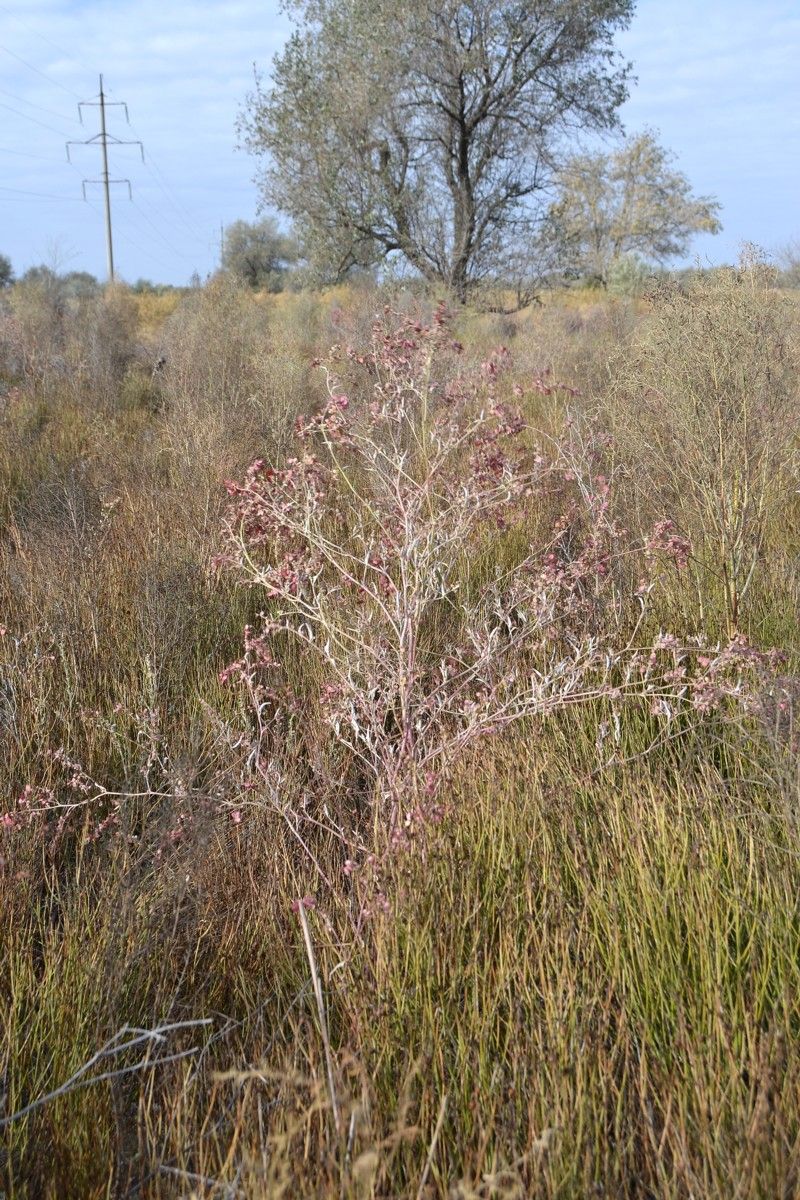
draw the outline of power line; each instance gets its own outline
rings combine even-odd
[[[58,87],[79,101],[80,99],[79,95],[50,75],[36,67],[14,51],[3,45],[0,45],[0,50],[7,54],[21,63],[29,69],[46,80],[54,86]],[[10,10],[4,9],[7,13]]]
[[[205,246],[205,238],[183,218],[175,204],[171,201],[171,207],[177,214],[177,218],[163,208],[148,202],[149,212],[141,205],[147,198],[147,191],[140,188],[138,204],[134,199],[133,207],[138,210],[139,216],[150,226],[157,237],[169,250],[175,259],[180,258],[187,262],[194,261],[194,256],[177,248],[175,244],[175,234],[189,237],[193,245],[198,244]],[[158,182],[150,169],[152,154],[149,149],[144,164],[149,174],[154,177],[154,182]],[[159,189],[168,201],[172,200],[163,186]],[[158,225],[153,219],[154,215],[164,226],[163,230]],[[136,130],[132,123],[132,129]]]
[[[76,145],[99,145],[102,152],[102,167],[100,180],[82,180],[83,198],[93,211],[100,214],[100,209],[90,202],[86,191],[87,185],[97,181],[104,187],[106,242],[109,276],[113,280],[114,272],[110,187],[116,183],[126,184],[132,201],[131,183],[126,179],[115,180],[110,177],[108,158],[109,147],[131,145],[139,146],[145,168],[169,205],[169,211],[156,204],[151,212],[162,222],[166,220],[167,234],[163,232],[147,211],[134,201],[140,220],[145,222],[174,258],[189,262],[193,257],[175,246],[175,234],[181,231],[199,244],[205,244],[205,235],[199,231],[189,211],[177,196],[156,162],[150,164],[145,158],[141,141],[126,141],[109,133],[105,124],[106,110],[114,104],[123,107],[129,124],[127,105],[109,99],[101,76],[99,97],[92,104],[100,109],[100,132],[84,142],[70,140],[67,145],[67,157],[72,169],[77,169],[69,157],[69,147]],[[83,105],[76,93],[5,45],[0,45],[0,49],[40,77],[79,100],[79,116]],[[77,197],[64,197],[49,193],[3,188],[0,197],[7,202],[22,202],[27,198],[58,201],[66,199],[77,201]],[[65,131],[0,101],[0,107],[50,132],[65,137]],[[0,93],[29,108],[64,119],[59,113],[0,89]],[[50,39],[39,34],[28,26],[29,32],[80,67],[82,63]],[[118,231],[121,238],[150,260],[162,261],[123,231]],[[50,161],[43,156],[6,148],[0,152],[43,161]],[[0,10],[25,26],[4,4],[0,3]],[[140,231],[147,240],[148,235],[140,225]]]
[[[143,247],[134,239],[129,236],[125,230],[117,229],[117,236],[122,240],[126,242],[140,253],[154,261],[159,261],[154,254]],[[86,201],[89,208],[99,216],[103,215],[102,210],[89,200]]]
[[[27,100],[23,97],[17,95],[4,89],[0,89],[0,94],[16,101],[36,110],[55,117],[60,120],[63,118],[63,114],[54,110]]]
[[[164,173],[160,168],[158,162],[151,149],[149,148],[145,168],[152,177],[156,185],[170,204],[183,227],[187,229],[192,237],[200,241],[204,241],[206,234],[200,231],[194,223],[194,219],[188,209],[179,199]],[[131,127],[137,133],[136,127],[133,123]]]
[[[153,230],[158,238],[165,244],[172,254],[191,261],[191,256],[185,254],[177,249],[167,236],[162,233],[149,216],[136,201],[133,201],[134,208]]]
[[[179,199],[156,160],[151,148],[149,147],[144,163],[145,169],[162,195],[169,204],[171,213],[161,208],[157,210],[160,219],[170,228],[188,235],[192,242],[206,246],[206,234],[200,231],[188,209]],[[173,254],[187,261],[191,261],[192,256],[176,249],[173,242],[158,229],[141,206],[134,203],[140,214],[154,229],[158,237],[168,245]],[[140,133],[133,121],[130,126],[134,133]]]
[[[144,162],[144,149],[141,141],[125,141],[108,134],[106,124],[106,108],[111,107],[123,107],[129,124],[127,104],[123,102],[108,102],[104,90],[102,73],[99,78],[100,87],[98,101],[79,102],[79,113],[85,107],[99,107],[100,132],[83,142],[71,141],[66,143],[68,161],[70,156],[70,145],[100,146],[101,150],[102,171],[100,180],[83,180],[82,186],[84,198],[86,198],[86,184],[97,182],[102,183],[104,194],[105,222],[107,261],[109,281],[113,283],[115,277],[114,264],[110,188],[112,184],[126,183],[132,199],[132,191],[129,179],[111,179],[109,174],[108,153],[108,145],[138,145]]]
[[[124,227],[120,228],[119,220],[115,223],[114,240],[120,239],[125,242],[147,258],[154,262],[162,263],[163,259],[152,251],[147,249],[131,236]],[[100,217],[104,217],[103,211],[85,195],[84,200],[87,206]],[[68,159],[68,164],[80,179],[81,173],[72,161]],[[130,216],[122,211],[121,215],[123,220],[130,220]],[[139,230],[147,240],[149,235],[144,230]]]
[[[155,252],[144,247],[123,228],[121,229],[117,226],[115,235],[122,239],[152,262],[157,264],[163,267],[163,257]],[[99,214],[100,210],[93,205],[90,206]],[[147,233],[143,233],[144,238],[148,237]],[[129,213],[126,219],[130,220]],[[142,231],[137,229],[137,233]]]
[[[190,239],[193,244],[204,241],[202,235],[179,216],[171,205],[169,209],[156,195],[149,199],[150,193],[148,189],[142,188],[139,193],[140,203],[145,201],[149,204],[151,213],[156,213],[163,224],[168,236]]]
[[[117,228],[116,233],[117,237],[132,247],[140,254],[154,262],[162,263],[160,257],[144,247],[138,242],[124,229]],[[101,209],[89,199],[84,202],[93,212],[102,218],[103,214]]]
[[[163,208],[158,210],[160,218],[173,228],[187,233],[193,242],[203,246],[205,252],[209,247],[208,232],[200,229],[188,207],[183,203],[161,168],[152,148],[148,145],[148,151],[144,164],[145,169],[169,205],[172,213],[167,213]],[[135,122],[130,122],[132,131],[140,136],[141,131],[137,130]],[[175,252],[188,261],[192,260],[191,256],[180,252]],[[147,214],[140,209],[141,215],[146,218]],[[111,95],[113,90],[109,89]]]
[[[49,163],[53,162],[51,158],[43,155],[31,154],[30,152],[26,152],[6,147],[0,147],[0,153],[12,155]]]
[[[156,182],[162,192],[170,202],[184,225],[194,237],[202,238],[206,235],[199,232],[188,209],[177,197],[157,163],[153,160],[149,165]]]
[[[148,160],[145,164],[145,168],[162,194],[169,203],[172,210],[175,214],[171,219],[195,240],[203,240],[204,235],[200,233],[192,218],[188,216],[188,210],[176,200],[168,189],[168,185],[162,173],[157,173],[156,164],[152,162],[152,155],[148,155]]]
[[[140,254],[152,262],[162,264],[162,259],[152,251],[145,248],[137,241],[124,229],[117,229],[117,236],[134,248]],[[100,210],[96,206],[92,206],[99,214]]]
[[[35,197],[65,201],[80,202],[77,197],[58,195],[50,193],[44,193],[8,187],[0,185],[0,191],[11,193],[15,195],[27,197]]]
[[[30,115],[20,111],[5,103],[0,103],[0,107],[9,111],[49,131],[57,134],[58,136],[63,137],[66,131],[57,129],[52,126],[45,123]]]
[[[5,4],[0,4],[0,11],[4,12],[22,28],[69,60],[88,74],[95,74],[95,68],[90,68],[51,39],[40,33],[13,12]],[[76,93],[70,92],[76,100],[81,98]],[[52,82],[63,88],[65,87],[52,78]],[[66,87],[65,90],[71,91]]]

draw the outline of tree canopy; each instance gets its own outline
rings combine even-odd
[[[10,260],[7,256],[0,254],[0,289],[10,286],[14,279],[14,274],[12,264]]]
[[[660,145],[653,131],[645,130],[609,152],[583,153],[571,156],[557,174],[558,195],[550,211],[551,228],[548,234],[558,249],[561,265],[606,284],[613,265],[631,254],[661,264],[687,253],[692,236],[700,232],[717,233],[722,228],[718,216],[720,205],[712,196],[693,196],[689,179],[674,167],[672,154]]]
[[[256,223],[249,223],[243,220],[234,221],[224,232],[222,257],[223,268],[252,288],[273,291],[281,290],[286,273],[292,263],[297,261],[297,248],[294,240],[282,233],[273,219],[266,218]]]
[[[781,273],[781,281],[784,286],[796,288],[800,287],[800,237],[782,247],[778,253],[778,263]]]
[[[265,198],[293,218],[309,261],[329,278],[397,256],[426,279],[449,286],[462,301],[477,284],[521,271],[547,207],[543,192],[562,153],[566,134],[615,127],[617,110],[627,95],[629,68],[614,49],[614,36],[629,24],[636,0],[301,0],[289,4],[297,25],[286,47],[274,60],[272,87],[259,80],[241,118],[245,144],[267,160],[260,178]]]

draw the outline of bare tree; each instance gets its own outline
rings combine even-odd
[[[261,178],[264,197],[293,218],[310,261],[331,278],[398,254],[427,280],[448,286],[462,302],[481,282],[502,280],[535,238],[544,212],[543,193],[569,132],[612,128],[627,93],[629,70],[614,50],[614,35],[629,24],[636,0],[539,0],[523,4],[497,0],[293,0],[297,28],[283,52],[275,58],[271,88],[259,78],[242,116],[241,129],[247,147],[267,160]]]

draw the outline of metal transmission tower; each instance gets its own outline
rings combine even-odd
[[[66,146],[67,158],[71,163],[70,146],[100,146],[102,155],[102,170],[100,179],[86,179],[82,181],[83,199],[87,200],[86,189],[87,184],[101,183],[104,189],[107,260],[109,283],[115,280],[111,212],[110,184],[127,184],[130,199],[132,199],[131,181],[127,178],[111,179],[109,174],[108,157],[108,146],[138,145],[144,163],[144,150],[142,142],[138,140],[126,141],[108,133],[106,123],[106,109],[110,107],[122,107],[125,111],[126,122],[130,125],[127,104],[123,102],[109,102],[106,98],[103,85],[103,75],[99,76],[100,87],[98,100],[88,102],[79,102],[78,107],[80,121],[83,125],[82,107],[98,107],[100,111],[100,132],[85,141],[67,141]]]

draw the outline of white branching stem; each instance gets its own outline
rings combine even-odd
[[[328,370],[328,400],[322,411],[299,427],[299,453],[280,470],[255,462],[242,484],[230,484],[227,563],[268,598],[262,631],[249,633],[246,657],[237,665],[258,713],[258,748],[266,741],[263,673],[281,669],[274,656],[278,635],[294,638],[319,659],[324,682],[319,702],[323,722],[360,767],[391,836],[434,809],[443,782],[472,744],[519,721],[602,699],[616,709],[628,697],[644,700],[652,713],[668,717],[692,691],[686,660],[671,642],[643,647],[637,645],[654,580],[656,551],[683,566],[689,549],[667,522],[647,546],[634,546],[612,516],[612,480],[601,470],[604,442],[569,420],[564,441],[543,457],[517,409],[498,398],[510,360],[506,350],[497,350],[476,370],[463,370],[442,313],[428,327],[408,320],[394,331],[377,324],[371,353],[357,361],[369,371],[371,392],[353,403]],[[512,529],[524,548],[533,508],[554,501],[564,507],[549,539],[525,548],[487,580],[474,577],[469,558],[489,539]],[[636,556],[637,581],[631,582],[631,556]],[[552,390],[537,379],[534,390]]]
[[[153,1057],[149,1056],[151,1049],[164,1044],[169,1035],[189,1029],[209,1026],[213,1023],[210,1017],[166,1024],[148,1030],[124,1026],[111,1038],[61,1085],[0,1120],[0,1129],[27,1116],[47,1104],[80,1088],[111,1080],[132,1073],[161,1066],[198,1053],[200,1048],[196,1046],[170,1054]],[[129,1065],[107,1069],[98,1074],[91,1074],[93,1068],[102,1063],[107,1062],[131,1050],[143,1046],[147,1049],[142,1058]]]

